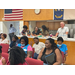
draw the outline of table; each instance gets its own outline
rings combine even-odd
[[[66,62],[64,62],[68,65],[75,65],[75,38],[68,38],[63,40],[65,41],[63,43],[67,45],[68,51],[68,55],[66,59]],[[39,37],[39,41],[45,43],[46,39],[50,37]],[[29,40],[29,45],[31,40],[32,42],[34,37],[28,36]],[[57,38],[52,38],[56,41],[54,42],[57,43]],[[20,37],[22,37],[22,35],[17,35],[20,40]],[[33,43],[34,45],[34,42]]]

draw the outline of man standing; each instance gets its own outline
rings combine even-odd
[[[10,24],[9,33],[10,41],[12,41],[12,36],[13,38],[15,31],[16,33],[16,29],[12,26],[14,25]]]
[[[64,22],[60,22],[60,26],[61,26],[58,30],[56,34],[56,38],[57,36],[61,36],[61,38],[64,34],[68,35],[69,30],[68,27],[65,27],[65,23]]]

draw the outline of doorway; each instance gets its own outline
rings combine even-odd
[[[4,22],[3,23],[3,33],[7,34],[7,38],[9,41],[10,43],[9,32],[10,24],[13,24],[13,26],[16,30],[15,35],[19,35],[21,32],[23,24],[23,21],[6,21]]]

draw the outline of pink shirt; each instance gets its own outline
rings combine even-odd
[[[27,49],[27,51],[32,51],[32,47],[29,45]],[[25,48],[23,47],[21,46],[21,48]]]

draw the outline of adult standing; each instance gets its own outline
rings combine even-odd
[[[65,27],[65,23],[64,22],[60,22],[60,28],[57,30],[56,37],[58,36],[62,36],[61,37],[65,34],[68,35],[69,30],[68,27]]]
[[[10,41],[12,41],[12,36],[13,38],[15,31],[16,33],[16,29],[12,26],[14,25],[10,24],[9,33]]]

